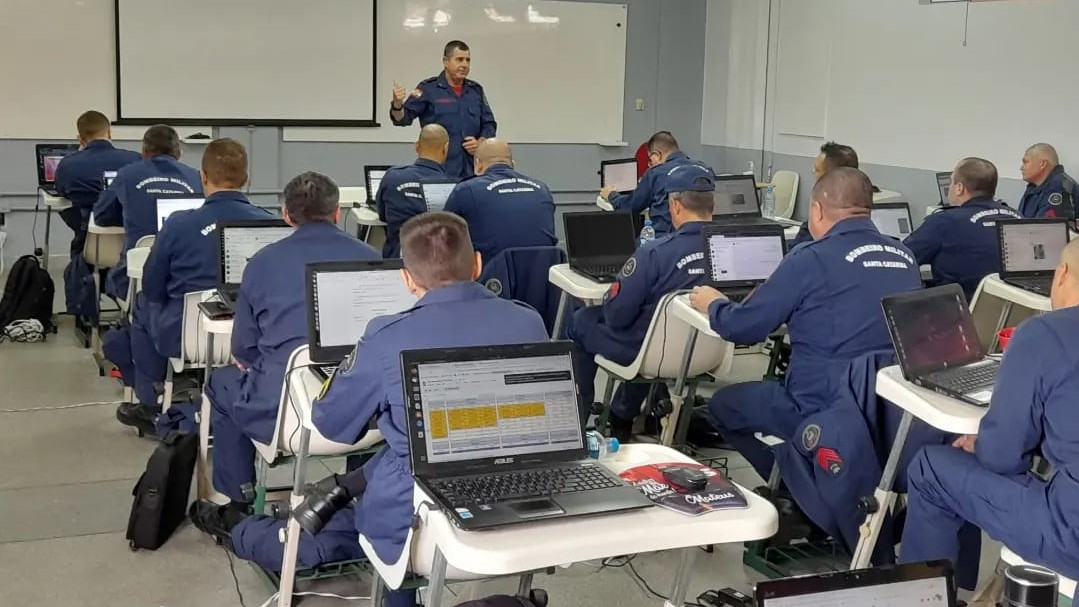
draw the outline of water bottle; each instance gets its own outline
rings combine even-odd
[[[600,460],[610,454],[618,452],[620,447],[620,443],[617,438],[607,438],[597,431],[593,430],[586,433],[586,442],[589,454],[592,459]]]
[[[646,219],[643,227],[640,233],[640,245],[643,245],[648,242],[654,240],[656,235],[652,220],[650,219]]]
[[[775,199],[774,186],[768,185],[765,191],[761,210],[762,216],[769,219],[774,218],[775,212]]]
[[[748,171],[743,174],[750,175],[756,176],[755,169],[755,164],[753,161],[749,161],[748,164]]]

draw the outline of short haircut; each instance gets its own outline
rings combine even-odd
[[[995,196],[998,183],[998,172],[995,166],[989,161],[981,158],[969,157],[960,161],[954,170],[953,176],[956,182],[962,184],[973,197]]]
[[[456,282],[472,281],[475,255],[466,221],[455,214],[439,211],[414,216],[403,224],[400,234],[402,259],[405,268],[421,287],[430,290]]]
[[[340,195],[338,186],[328,176],[315,172],[308,171],[299,175],[288,182],[284,189],[284,205],[292,222],[299,225],[315,221],[332,221],[333,215],[339,204]]]
[[[79,116],[76,123],[78,134],[81,139],[88,139],[94,137],[105,135],[110,127],[110,121],[103,113],[93,110],[85,112]]]
[[[665,152],[674,151],[679,149],[679,145],[676,139],[670,131],[658,131],[647,142],[649,152]]]
[[[679,201],[688,211],[694,215],[711,217],[714,212],[714,192],[686,191],[672,194],[673,198]],[[700,181],[708,181],[703,177],[697,179]]]
[[[834,142],[827,142],[821,146],[820,150],[824,157],[824,163],[827,171],[842,167],[859,169],[859,161],[857,153],[852,147]]]
[[[1055,166],[1059,164],[1059,156],[1056,150],[1052,145],[1045,143],[1036,143],[1027,150],[1026,154],[1035,154],[1044,157],[1049,161],[1051,165]]]
[[[464,42],[460,40],[452,40],[446,44],[444,48],[444,59],[448,59],[452,57],[453,53],[458,50],[465,52],[469,52],[470,50],[469,46]]]
[[[818,202],[828,209],[857,211],[849,214],[864,215],[868,216],[871,212],[872,208],[873,187],[868,177],[860,170],[848,167],[840,167],[828,172],[817,181],[812,192],[812,200]]]
[[[215,186],[229,188],[242,188],[248,181],[248,160],[247,153],[243,145],[231,138],[223,138],[214,140],[208,144],[202,159],[202,170],[209,182]]]
[[[172,127],[162,124],[158,124],[147,129],[142,139],[142,145],[143,153],[150,156],[159,155],[168,155],[178,159],[180,156],[180,139],[177,132]]]

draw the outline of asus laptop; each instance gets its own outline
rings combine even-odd
[[[1003,282],[1040,295],[1049,297],[1054,273],[1062,252],[1069,240],[1067,219],[1008,219],[996,221],[1001,264],[1000,278]]]
[[[204,198],[168,198],[166,199],[157,199],[156,204],[157,226],[159,232],[162,229],[167,219],[174,213],[179,211],[192,210],[200,208],[204,202]]]
[[[459,181],[452,179],[434,179],[421,182],[421,187],[428,211],[443,211],[447,201]]]
[[[80,150],[78,144],[39,144],[35,146],[38,187],[51,196],[57,196],[55,185],[57,167],[63,158]]]
[[[638,183],[637,162],[635,158],[622,159],[602,161],[600,171],[601,187],[611,186],[618,192],[624,194],[632,193],[636,188]]]
[[[366,331],[368,323],[375,317],[399,313],[412,308],[417,300],[401,279],[402,262],[399,258],[386,260],[322,262],[306,264],[306,295],[308,315],[308,343],[313,372],[324,380],[329,378],[344,359],[351,353]]]
[[[957,603],[953,569],[950,561],[933,561],[925,563],[917,563],[885,566],[871,569],[835,572],[759,582],[755,590],[756,606],[764,607],[955,607]]]
[[[264,220],[225,221],[217,223],[219,240],[219,264],[217,293],[223,304],[231,310],[238,296],[245,268],[250,259],[264,247],[288,236],[294,231],[284,220],[268,219]]]
[[[957,285],[953,284],[886,297],[881,301],[888,326],[905,378],[915,384],[974,405],[985,407],[989,405],[999,368],[999,360],[988,358],[976,332],[962,289]]]
[[[644,495],[601,464],[588,458],[574,375],[570,341],[530,344],[409,351],[400,353],[407,418],[416,420],[408,426],[411,463],[416,482],[436,501],[459,528],[477,530],[533,521],[590,515],[649,507],[651,503]]]
[[[564,213],[563,218],[566,246],[570,268],[599,282],[614,282],[626,261],[634,254],[637,244],[632,213],[627,212],[616,212],[596,211],[590,212]]]
[[[367,197],[367,205],[373,206],[383,178],[388,170],[393,167],[386,165],[368,165],[364,167],[365,189]]]
[[[704,246],[709,284],[719,290],[732,301],[741,302],[757,287],[768,279],[783,259],[787,248],[783,230],[780,226],[772,224],[736,225],[710,224],[703,228]]]
[[[909,236],[912,231],[912,219],[909,204],[905,202],[887,202],[874,204],[871,213],[871,219],[880,233],[900,241]]]

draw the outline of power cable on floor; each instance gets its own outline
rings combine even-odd
[[[46,406],[17,409],[0,409],[0,414],[5,413],[21,413],[46,411],[65,410],[97,406],[119,406],[123,401],[97,401],[95,402],[90,402],[56,406]]]

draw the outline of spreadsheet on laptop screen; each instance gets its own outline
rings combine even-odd
[[[398,269],[351,271],[328,271],[316,273],[314,294],[319,344],[322,348],[340,346],[354,346],[364,334],[370,321],[376,317],[399,313],[409,309],[416,303],[416,298],[407,288]]]
[[[553,452],[584,447],[570,354],[561,355],[418,364],[418,373],[425,426],[424,438],[427,449],[428,462],[432,464],[473,459]]]
[[[224,272],[224,284],[240,284],[247,264],[262,248],[286,237],[292,233],[293,228],[286,226],[269,226],[265,227],[242,227],[224,228],[223,236]]]
[[[753,281],[763,281],[768,279],[778,266],[784,256],[782,235],[738,236],[713,235],[708,238],[708,249],[714,282]]]
[[[1003,232],[1002,243],[1002,261],[1003,269],[1008,272],[1049,271],[1055,269],[1068,242],[1067,229],[1058,223],[1039,224],[1035,223],[1005,223],[1002,227]]]
[[[766,599],[761,607],[946,607],[950,606],[948,584],[946,579],[942,577],[851,588],[795,596]]]

